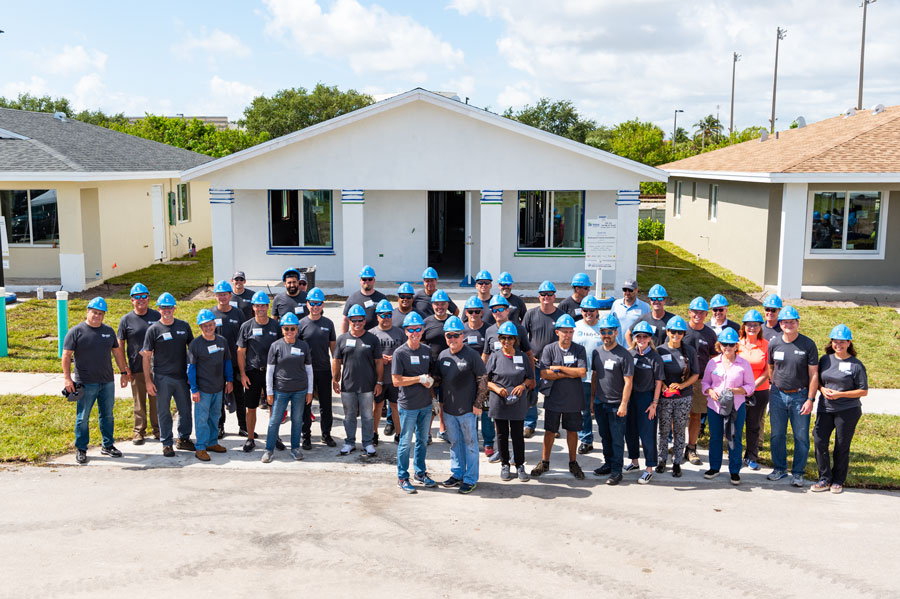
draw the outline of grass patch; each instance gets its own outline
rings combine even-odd
[[[188,296],[199,287],[212,284],[213,272],[213,256],[211,246],[198,251],[196,257],[185,256],[171,261],[173,262],[196,261],[196,264],[178,265],[154,264],[139,270],[120,275],[106,280],[111,285],[125,285],[126,287],[115,291],[107,297],[128,299],[131,285],[139,281],[146,285],[151,292],[151,300],[155,299],[160,293],[167,291],[173,294],[179,300]]]

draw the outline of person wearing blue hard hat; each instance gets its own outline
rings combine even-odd
[[[487,377],[484,363],[479,352],[465,344],[465,326],[457,316],[446,318],[443,328],[447,346],[438,356],[432,367],[433,375],[443,390],[443,401],[441,409],[449,440],[451,457],[450,464],[451,476],[441,484],[448,488],[458,487],[459,493],[466,494],[475,490],[479,476],[479,467],[477,423],[484,402],[487,398]]]
[[[658,464],[658,455],[656,433],[656,412],[665,378],[664,365],[659,353],[655,349],[652,339],[655,332],[649,323],[642,321],[633,326],[633,336],[629,351],[634,360],[634,374],[631,405],[626,416],[626,446],[631,463],[625,467],[625,471],[637,470],[639,466],[639,448],[643,445],[645,469],[638,480],[638,484],[647,484],[651,481],[654,469]]]
[[[536,359],[541,355],[544,347],[556,340],[555,326],[558,318],[565,313],[555,305],[556,299],[556,288],[550,280],[544,280],[538,288],[539,306],[527,311],[522,321],[522,325],[528,335],[529,343]],[[538,415],[537,402],[537,389],[529,394],[529,408],[525,418],[524,433],[526,440],[532,436],[536,427]],[[534,369],[537,375],[536,364]]]
[[[786,442],[788,422],[791,426],[794,442],[793,466],[791,470],[791,485],[802,488],[805,484],[803,476],[808,459],[810,418],[818,388],[818,348],[810,338],[799,333],[799,314],[793,306],[785,306],[780,310],[778,318],[783,333],[769,340],[767,359],[771,384],[769,409],[771,433],[770,442],[773,466],[773,471],[766,477],[774,482],[788,476],[788,468]]]
[[[494,324],[494,319],[490,311],[486,309],[489,304],[492,297],[491,293],[492,281],[489,271],[482,270],[476,276],[475,286],[477,294],[469,298],[470,302],[473,298],[478,300],[482,306],[481,320],[488,325]],[[468,316],[465,306],[461,318],[465,324],[468,320]]]
[[[448,347],[443,332],[444,323],[452,316],[449,311],[450,300],[448,294],[443,290],[436,290],[429,296],[433,310],[432,313],[424,318],[424,331],[422,341],[430,347],[432,352],[432,364],[436,361],[438,354]],[[439,435],[442,440],[449,443],[449,438],[447,434],[442,412],[439,412]],[[431,388],[440,406],[443,399],[443,392],[441,384],[437,383]],[[429,435],[429,445],[432,440]]]
[[[233,306],[241,310],[244,314],[246,320],[252,319],[254,314],[252,307],[252,300],[255,294],[252,290],[245,287],[246,281],[246,274],[242,271],[238,270],[232,274],[231,283],[233,296],[232,298]]]
[[[551,450],[560,426],[565,429],[568,452],[568,470],[578,480],[584,480],[584,474],[577,460],[578,432],[582,429],[581,412],[583,404],[581,379],[585,376],[587,357],[584,347],[572,342],[575,325],[573,317],[568,314],[563,314],[556,320],[555,329],[558,341],[544,346],[538,365],[541,378],[547,385],[543,391],[545,398],[544,404],[545,412],[544,434],[541,460],[531,472],[531,476],[539,476],[549,471]]]
[[[130,293],[133,309],[120,319],[117,330],[118,347],[115,351],[120,353],[120,357],[128,363],[130,373],[130,382],[133,400],[134,425],[132,438],[135,445],[142,445],[147,431],[148,417],[153,436],[158,440],[160,433],[155,394],[148,394],[143,368],[143,361],[140,354],[148,328],[160,319],[160,312],[149,307],[149,291],[145,285],[138,282],[132,286]]]
[[[860,399],[868,394],[867,369],[857,357],[857,352],[853,344],[851,330],[843,323],[833,328],[818,367],[819,379],[819,392],[818,405],[813,432],[815,444],[815,453],[818,470],[818,481],[810,487],[813,492],[829,491],[841,494],[849,470],[850,448],[856,426],[862,415]],[[835,442],[833,454],[829,450],[832,433],[834,433]]]
[[[333,411],[331,359],[336,341],[336,327],[332,320],[324,315],[325,294],[320,288],[315,287],[306,294],[306,316],[299,321],[298,337],[309,345],[311,355],[313,376],[310,387],[319,406],[319,423],[322,442],[329,447],[335,447],[336,443],[331,434],[333,423]],[[302,449],[311,450],[312,408],[303,410]]]
[[[233,302],[233,290],[229,282],[224,280],[217,283],[214,290],[217,304],[212,310],[215,317],[216,329],[215,333],[225,338],[230,352],[230,362],[233,369],[232,379],[237,381],[232,390],[226,392],[223,396],[218,429],[219,439],[225,437],[226,407],[229,412],[237,412],[238,431],[241,436],[245,436],[247,432],[246,416],[244,406],[244,388],[240,381],[240,374],[237,362],[237,340],[240,333],[240,327],[246,319],[243,311],[237,308]]]
[[[175,450],[192,451],[197,450],[190,440],[193,425],[190,390],[186,369],[188,347],[194,337],[191,327],[186,321],[175,318],[176,304],[175,298],[169,293],[162,293],[157,300],[160,316],[159,320],[148,327],[141,350],[143,378],[148,394],[155,397],[154,413],[158,414],[159,432],[163,455],[170,458],[175,456]],[[178,437],[173,439],[173,424],[171,405],[174,400],[178,413]]]
[[[77,464],[87,463],[87,449],[90,439],[89,419],[94,403],[98,404],[99,424],[102,440],[101,454],[113,457],[122,457],[122,453],[114,446],[114,418],[113,411],[115,394],[114,375],[110,359],[112,355],[121,373],[120,385],[123,389],[129,382],[130,370],[121,352],[116,351],[119,346],[115,331],[103,323],[108,307],[103,297],[96,297],[88,302],[85,320],[72,327],[64,336],[61,363],[67,396],[76,400],[75,440]],[[72,370],[73,359],[75,363],[74,374]]]
[[[526,313],[527,309],[525,302],[521,297],[513,293],[512,290],[514,283],[513,277],[507,272],[503,272],[498,279],[499,294],[507,300],[510,314],[508,319],[515,323],[520,324]]]
[[[705,321],[709,311],[709,303],[702,297],[695,297],[689,305],[689,316],[687,330],[683,342],[693,348],[696,352],[699,368],[698,374],[702,377],[709,360],[717,354],[715,347],[717,340],[717,334]],[[692,392],[692,401],[688,433],[688,439],[684,457],[694,465],[701,465],[702,461],[697,452],[697,444],[704,419],[707,413],[707,402],[702,390],[699,378],[694,384]]]
[[[696,351],[684,341],[688,326],[683,317],[675,315],[666,324],[667,342],[657,348],[663,363],[665,377],[663,390],[657,408],[658,435],[657,440],[658,461],[656,473],[665,473],[668,454],[668,440],[671,433],[674,447],[672,477],[682,477],[681,464],[684,457],[686,428],[689,423],[693,398],[693,385],[700,375]]]
[[[203,309],[198,313],[197,320],[201,333],[188,344],[187,353],[187,375],[194,407],[195,443],[195,456],[198,460],[207,462],[211,459],[208,452],[225,453],[226,449],[218,443],[219,433],[221,425],[220,416],[222,412],[223,395],[233,391],[233,356],[230,343],[216,330],[220,325],[214,310]],[[228,305],[233,312],[239,311]],[[217,295],[225,292],[217,291]]]
[[[710,435],[709,448],[709,468],[704,474],[704,478],[709,479],[715,478],[720,473],[723,449],[723,435],[728,444],[730,482],[734,485],[740,484],[740,472],[743,452],[742,435],[746,414],[746,398],[754,392],[756,384],[750,363],[736,353],[739,340],[739,334],[734,328],[726,327],[718,334],[716,347],[717,355],[708,362],[702,380],[702,389],[707,400],[709,431]]]
[[[770,294],[763,299],[763,307],[765,316],[765,320],[762,330],[762,336],[769,343],[773,337],[780,336],[782,331],[778,321],[778,315],[783,306],[783,300],[776,294]]]
[[[362,306],[366,313],[365,329],[367,330],[377,325],[377,319],[375,315],[375,307],[382,299],[387,299],[385,295],[379,291],[375,289],[375,271],[371,266],[367,265],[360,270],[360,290],[354,292],[347,298],[343,310],[343,318],[341,328],[342,333],[348,333],[350,326],[348,315],[350,308],[354,305],[358,305]]]
[[[559,304],[559,309],[573,317],[576,322],[582,320],[581,305],[581,301],[587,296],[590,291],[592,284],[587,274],[583,273],[578,273],[573,276],[571,283],[573,290],[572,295],[562,300]]]
[[[706,324],[718,335],[726,328],[730,328],[736,331],[740,328],[739,324],[727,318],[729,302],[722,294],[716,294],[711,299],[709,305],[712,317]]]
[[[268,315],[270,301],[266,293],[259,290],[250,299],[253,316],[241,324],[236,344],[236,360],[238,368],[240,385],[244,392],[240,396],[242,400],[237,409],[244,412],[247,439],[243,446],[243,452],[251,452],[255,447],[257,411],[261,401],[265,401],[267,360],[270,347],[283,334],[277,321]]]
[[[274,296],[271,307],[272,317],[278,322],[286,313],[294,313],[300,320],[306,313],[307,279],[306,275],[296,268],[290,267],[283,272],[282,279],[284,290]]]
[[[738,355],[743,358],[750,364],[755,382],[755,390],[746,400],[746,409],[744,451],[743,464],[753,470],[759,470],[759,454],[764,426],[763,422],[769,401],[769,384],[767,360],[768,343],[761,334],[764,318],[757,310],[749,310],[744,314],[739,332]]]
[[[489,327],[495,322],[491,313],[487,308],[490,298],[486,303],[477,294],[468,298],[463,309],[464,313],[463,320],[465,326],[463,338],[465,344],[477,352],[481,357],[484,353],[486,334]],[[485,455],[491,463],[500,460],[499,453],[494,451],[495,429],[487,410],[482,410],[480,417],[481,431]],[[485,320],[489,317],[490,321]]]
[[[666,290],[661,284],[654,284],[648,292],[648,299],[650,307],[650,311],[640,316],[629,328],[625,333],[626,342],[630,345],[632,341],[632,332],[635,326],[639,323],[644,322],[648,323],[652,331],[651,337],[656,347],[663,345],[667,341],[666,325],[673,316],[673,314],[665,310],[665,307],[668,295]]]
[[[423,289],[416,291],[413,301],[413,309],[425,318],[434,314],[433,300],[432,296],[437,290],[438,273],[434,268],[430,267],[423,272]],[[458,314],[458,308],[454,302],[447,296],[448,308],[449,313],[454,315]]]
[[[376,389],[375,402],[373,413],[374,424],[373,445],[378,446],[378,430],[382,407],[387,401],[387,420],[384,432],[385,437],[394,436],[395,443],[399,441],[400,426],[397,402],[399,391],[393,384],[390,372],[394,352],[406,341],[406,335],[400,327],[402,320],[394,321],[392,316],[397,313],[388,300],[383,300],[376,305],[376,315],[378,319],[378,325],[368,330],[379,340],[382,360],[384,365],[381,390]]]
[[[572,341],[584,347],[586,354],[586,371],[582,381],[582,396],[583,404],[581,409],[582,425],[578,435],[579,439],[578,454],[587,454],[593,451],[593,422],[591,388],[591,358],[595,349],[602,346],[602,338],[600,333],[599,316],[600,303],[594,295],[588,295],[582,299],[580,307],[583,318],[576,322]]]
[[[627,344],[626,333],[631,327],[636,322],[644,315],[650,312],[650,306],[638,298],[639,288],[636,279],[628,279],[623,282],[621,290],[623,297],[615,300],[611,308],[611,313],[615,315],[621,325],[618,330],[616,342],[623,347]]]
[[[413,287],[410,283],[401,283],[397,290],[398,302],[397,307],[393,309],[392,318],[393,325],[398,327],[403,331],[402,327],[404,320],[409,313],[413,312],[413,304],[415,291]]]

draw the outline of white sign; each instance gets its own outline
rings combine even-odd
[[[6,228],[5,217],[0,216],[0,250],[2,250],[2,258],[9,258],[9,248],[7,235]]]
[[[616,264],[617,220],[605,217],[600,217],[596,219],[588,219],[585,223],[585,270],[615,270]]]

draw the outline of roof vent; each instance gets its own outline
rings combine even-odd
[[[796,118],[797,128],[802,128],[806,126],[806,122],[804,117],[803,116],[799,116]]]
[[[844,118],[848,118],[854,116],[856,113],[856,109],[853,107],[851,107],[847,109],[843,115]]]
[[[872,114],[875,115],[885,111],[885,106],[882,104],[877,104],[872,107]]]
[[[65,122],[66,122],[66,114],[63,112],[55,112],[53,115],[54,118],[60,121]]]
[[[760,139],[759,137],[760,142],[763,142],[767,140],[769,135],[767,131],[764,129],[760,129]]]

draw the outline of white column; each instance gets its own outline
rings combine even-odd
[[[342,239],[343,287],[344,293],[348,295],[359,288],[357,273],[365,265],[364,240],[364,191],[359,189],[342,189],[341,193],[342,215]]]
[[[804,260],[804,248],[808,238],[806,232],[808,185],[804,183],[784,183],[783,190],[780,230],[777,285],[777,292],[783,299],[799,299],[801,296]]]
[[[480,268],[489,271],[496,279],[502,270],[501,265],[501,251],[502,213],[503,190],[482,190],[480,204],[481,208],[480,219]]]
[[[472,270],[472,252],[473,248],[472,227],[472,191],[466,191],[465,202],[465,230],[464,234],[465,242],[464,255],[465,263],[464,261],[465,275],[460,284],[461,287],[474,287],[474,280]]]
[[[619,295],[624,283],[627,279],[636,279],[637,265],[637,252],[639,209],[640,203],[639,190],[619,190],[616,201],[617,213],[616,263],[613,295]],[[601,289],[601,282],[597,281],[597,289]]]
[[[60,282],[63,289],[72,292],[82,292],[85,288],[85,265],[82,204],[81,192],[78,188],[71,186],[61,186],[57,191],[57,206],[60,240],[59,248]]]
[[[214,281],[229,280],[234,271],[234,238],[233,215],[234,191],[229,189],[210,189],[210,208],[212,243],[214,250],[214,270],[213,275]]]

